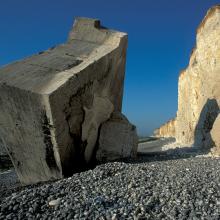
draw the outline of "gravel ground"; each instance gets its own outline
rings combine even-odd
[[[207,157],[197,157],[181,158],[177,155],[171,156],[161,154],[156,156],[141,156],[135,161],[119,162],[109,163],[97,166],[94,170],[91,170],[74,175],[70,178],[62,180],[52,183],[26,189],[3,199],[0,208],[0,219],[104,219],[108,219],[113,220],[120,219],[190,219],[194,220],[207,219],[220,219],[220,159]]]

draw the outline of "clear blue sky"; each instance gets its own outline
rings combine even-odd
[[[177,81],[180,70],[186,67],[188,63],[190,53],[195,43],[195,31],[209,7],[219,3],[217,0],[201,0],[197,1],[187,0],[136,0],[134,1],[126,0],[35,0],[2,0],[0,6],[0,26],[1,30],[0,39],[0,65],[3,65],[38,52],[65,41],[72,25],[74,17],[78,16],[99,18],[104,26],[129,33],[129,43],[127,59],[126,75],[123,104],[123,111],[127,116],[137,127],[140,135],[150,135],[154,129],[171,118],[175,116],[177,108]]]

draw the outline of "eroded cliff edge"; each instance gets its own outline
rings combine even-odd
[[[176,124],[176,118],[169,120],[168,122],[164,124],[159,128],[154,131],[154,136],[159,137],[175,137],[176,131],[175,132]]]
[[[204,148],[209,148],[215,145],[210,133],[219,111],[220,97],[220,4],[211,8],[197,29],[196,45],[191,54],[191,55],[188,67],[180,73],[178,85],[178,108],[176,122],[173,126],[174,126],[176,140],[181,144],[198,146]]]

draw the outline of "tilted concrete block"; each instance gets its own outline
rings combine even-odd
[[[83,18],[77,18],[74,24],[73,30],[70,32],[68,41],[64,44],[51,48],[46,51],[6,66],[0,69],[0,136],[3,143],[7,149],[12,160],[19,178],[22,183],[27,184],[61,178],[70,175],[79,168],[90,162],[93,157],[98,135],[100,125],[108,119],[113,111],[121,111],[127,42],[127,34],[103,28],[98,20]]]

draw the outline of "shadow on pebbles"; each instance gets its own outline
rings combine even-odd
[[[54,182],[42,184],[38,186],[29,186],[25,188],[18,188],[11,193],[1,197],[0,212],[0,219],[88,219],[108,219],[112,220],[121,219],[207,219],[220,219],[220,159],[208,157],[196,157],[182,158],[167,156],[160,160],[160,154],[155,157],[139,156],[136,161],[115,162],[98,165],[95,169],[75,174],[72,177]]]

